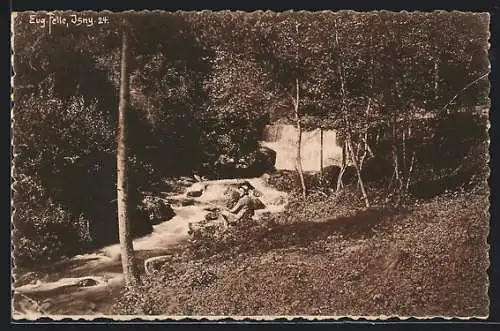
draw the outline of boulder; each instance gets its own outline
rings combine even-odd
[[[147,196],[142,200],[141,210],[142,208],[147,216],[148,216],[149,220],[152,224],[156,224],[163,221],[169,220],[176,215],[170,204],[165,199],[158,197],[151,196]]]
[[[77,284],[78,287],[86,287],[95,286],[99,283],[97,281],[91,278],[88,278],[80,280]]]
[[[199,197],[203,194],[203,190],[200,190],[196,191],[190,191],[186,193],[186,196],[191,197]]]
[[[208,213],[207,214],[205,217],[206,220],[209,221],[217,220],[219,217],[219,216],[218,212],[214,211],[212,211]]]
[[[160,269],[161,269],[162,265],[163,265],[171,261],[172,257],[171,255],[164,255],[160,256],[149,258],[144,261],[144,267],[146,274],[150,274]]]
[[[259,199],[255,197],[253,198],[254,204],[255,211],[256,210],[265,209],[265,206],[263,202]]]
[[[186,193],[186,196],[191,197],[200,197],[206,189],[208,185],[200,182],[193,184],[188,190]]]
[[[274,166],[276,161],[276,152],[268,147],[260,146],[259,148],[245,155],[240,156],[238,159],[224,154],[220,155],[214,163],[214,170],[218,177],[226,178],[245,177],[256,177],[260,176],[266,172],[274,170]]]
[[[184,206],[191,206],[195,204],[195,200],[193,199],[184,199],[180,201],[181,205]]]
[[[260,146],[258,150],[257,155],[258,155],[258,159],[261,163],[263,169],[266,171],[274,169],[276,158],[277,153],[273,150],[270,148],[264,146]]]

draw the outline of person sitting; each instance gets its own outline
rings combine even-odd
[[[235,205],[230,209],[221,213],[226,219],[229,224],[233,224],[237,223],[243,219],[247,218],[251,218],[254,216],[256,208],[256,202],[251,195],[253,193],[254,187],[248,182],[244,182],[238,186],[239,198]]]

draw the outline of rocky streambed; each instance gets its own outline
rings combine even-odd
[[[119,293],[123,287],[119,244],[114,244],[98,250],[49,265],[41,266],[20,276],[13,286],[13,318],[37,318],[41,316],[49,316],[56,318],[83,316],[95,317],[101,315],[109,315],[113,300]],[[244,180],[249,181],[260,195],[260,199],[266,207],[256,212],[257,217],[263,213],[273,213],[282,211],[287,201],[287,194],[267,185],[266,176],[256,178],[240,179],[226,179],[185,183],[185,191],[177,194],[165,194],[163,198],[170,203],[175,214],[171,219],[155,224],[152,233],[134,240],[134,248],[139,266],[142,270],[145,261],[158,259],[187,243],[189,224],[203,219],[208,212],[206,208],[226,202],[229,189]]]

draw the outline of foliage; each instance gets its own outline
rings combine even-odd
[[[32,177],[22,175],[16,182],[14,186],[15,194],[13,203],[15,209],[13,219],[14,230],[13,237],[16,243],[13,253],[16,267],[25,267],[40,262],[50,262],[62,256],[69,256],[79,252],[89,244],[88,220],[81,215],[74,215],[70,213],[59,204],[50,199],[44,187]]]
[[[342,139],[352,141],[354,158],[360,165],[362,178],[368,180],[375,191],[367,194],[377,198],[381,186],[387,196],[406,195],[424,190],[422,181],[437,181],[437,186],[453,185],[438,181],[451,176],[459,184],[485,181],[486,141],[486,121],[473,110],[488,107],[487,71],[488,17],[482,14],[437,13],[357,13],[345,11],[337,13],[278,13],[266,12],[129,14],[132,52],[130,142],[131,188],[147,188],[169,177],[197,173],[215,177],[253,176],[262,170],[258,144],[264,126],[271,121],[291,117],[297,78],[300,91],[299,118],[304,129],[324,128],[336,130]],[[115,205],[115,134],[119,73],[119,29],[123,21],[111,13],[111,25],[98,25],[90,36],[86,27],[53,26],[52,33],[39,33],[37,24],[26,24],[29,12],[16,17],[13,48],[15,53],[14,110],[15,180],[27,176],[40,183],[49,200],[69,214],[52,215],[56,219],[73,219],[82,213],[91,225],[100,224],[93,237],[104,235],[98,242],[104,243],[108,233],[114,233]],[[336,183],[337,168],[322,177],[306,174],[307,185],[328,195]],[[282,179],[279,174],[271,179],[279,187],[292,191],[298,178],[293,173]],[[138,233],[145,233],[150,226],[137,210]],[[355,181],[349,169],[345,175],[346,185]],[[140,194],[133,190],[133,200],[139,204]]]
[[[174,255],[139,291],[127,291],[116,303],[115,313],[145,313],[144,306],[154,306],[153,314],[184,315],[290,315],[294,314],[315,315],[381,315],[417,316],[434,315],[457,316],[483,315],[487,314],[487,260],[483,257],[487,244],[487,229],[484,225],[487,199],[483,193],[463,193],[452,196],[441,196],[415,205],[409,210],[384,210],[360,212],[344,217],[340,215],[330,222],[310,222],[304,219],[288,224],[273,224],[270,228],[252,225],[235,238],[236,243],[227,252],[232,258],[227,260],[224,255],[209,255],[196,260],[189,254]],[[338,200],[337,208],[349,208],[351,200]],[[323,200],[324,208],[330,208],[331,201]],[[125,307],[121,298],[128,298]]]
[[[13,124],[14,132],[14,143],[15,163],[14,180],[22,182],[26,177],[38,184],[34,186],[43,191],[44,196],[40,200],[41,206],[31,197],[32,191],[28,190],[16,191],[15,196],[19,204],[25,204],[22,211],[15,216],[33,227],[40,227],[37,232],[28,227],[21,226],[17,229],[21,243],[19,255],[21,265],[30,256],[31,261],[36,261],[37,256],[43,259],[72,254],[86,248],[112,242],[117,239],[116,226],[116,184],[116,159],[113,154],[115,149],[114,137],[115,133],[114,120],[111,111],[96,100],[87,100],[82,96],[62,99],[55,96],[55,87],[53,79],[49,76],[38,88],[40,92],[21,98],[17,94]],[[131,179],[140,185],[140,178],[144,179],[145,166],[131,160],[132,171]],[[133,227],[135,234],[147,232],[147,227],[152,225],[145,223],[140,211],[133,211],[136,223]],[[86,243],[75,239],[72,233],[78,230],[83,225],[88,236]],[[51,248],[41,249],[40,243],[55,245]],[[133,201],[139,202],[137,194],[132,194]]]

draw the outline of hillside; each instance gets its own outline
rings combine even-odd
[[[444,195],[415,205],[406,211],[398,210],[375,209],[315,222],[302,221],[291,224],[269,224],[265,226],[251,227],[233,236],[233,245],[195,260],[188,259],[189,254],[175,255],[157,274],[153,274],[136,293],[125,293],[115,308],[117,312],[131,314],[204,315],[305,315],[340,316],[344,315],[457,316],[487,316],[487,258],[488,252],[486,218],[488,199],[483,192]]]

